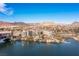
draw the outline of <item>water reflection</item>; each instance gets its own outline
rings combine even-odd
[[[12,45],[12,42],[6,42],[1,44],[0,45],[0,49],[4,48],[9,47]]]
[[[59,56],[68,55],[79,55],[79,42],[76,41],[72,39],[69,39],[64,42],[66,43],[53,44],[54,43],[49,44],[45,43],[31,42],[21,41],[16,41],[5,43],[0,45],[0,55],[4,55],[15,56],[29,56],[27,55],[34,56],[38,56],[36,55],[41,56],[43,55],[44,57],[44,55],[47,56],[45,55],[50,56],[48,55],[53,56],[51,55],[55,56],[53,55],[57,56],[61,55]]]

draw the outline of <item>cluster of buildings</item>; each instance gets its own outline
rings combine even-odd
[[[11,38],[11,40],[23,40],[30,41],[43,42],[59,42],[57,43],[65,41],[62,39],[67,36],[69,37],[70,34],[70,38],[72,36],[76,36],[75,31],[74,33],[74,29],[73,32],[71,32],[72,26],[70,29],[69,26],[71,25],[64,26],[66,25],[60,25],[52,23],[43,23],[31,24],[27,24],[29,25],[25,24],[24,25],[22,24],[23,25],[19,24],[21,25],[17,24],[17,25],[13,23],[1,22],[0,23],[0,35],[5,35]]]

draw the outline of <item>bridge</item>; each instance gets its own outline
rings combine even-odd
[[[11,32],[12,31],[0,31],[0,42],[12,40],[10,38]]]

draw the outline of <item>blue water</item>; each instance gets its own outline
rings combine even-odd
[[[10,42],[2,44],[0,44],[0,55],[3,56],[79,56],[79,42],[72,39],[68,39],[67,42],[58,44],[52,44],[54,43],[49,44],[45,43],[41,43],[29,42],[22,41]]]

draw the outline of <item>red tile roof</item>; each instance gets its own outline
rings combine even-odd
[[[0,27],[1,27],[4,26],[2,27],[7,26],[15,26],[15,24],[6,22],[0,22]]]

